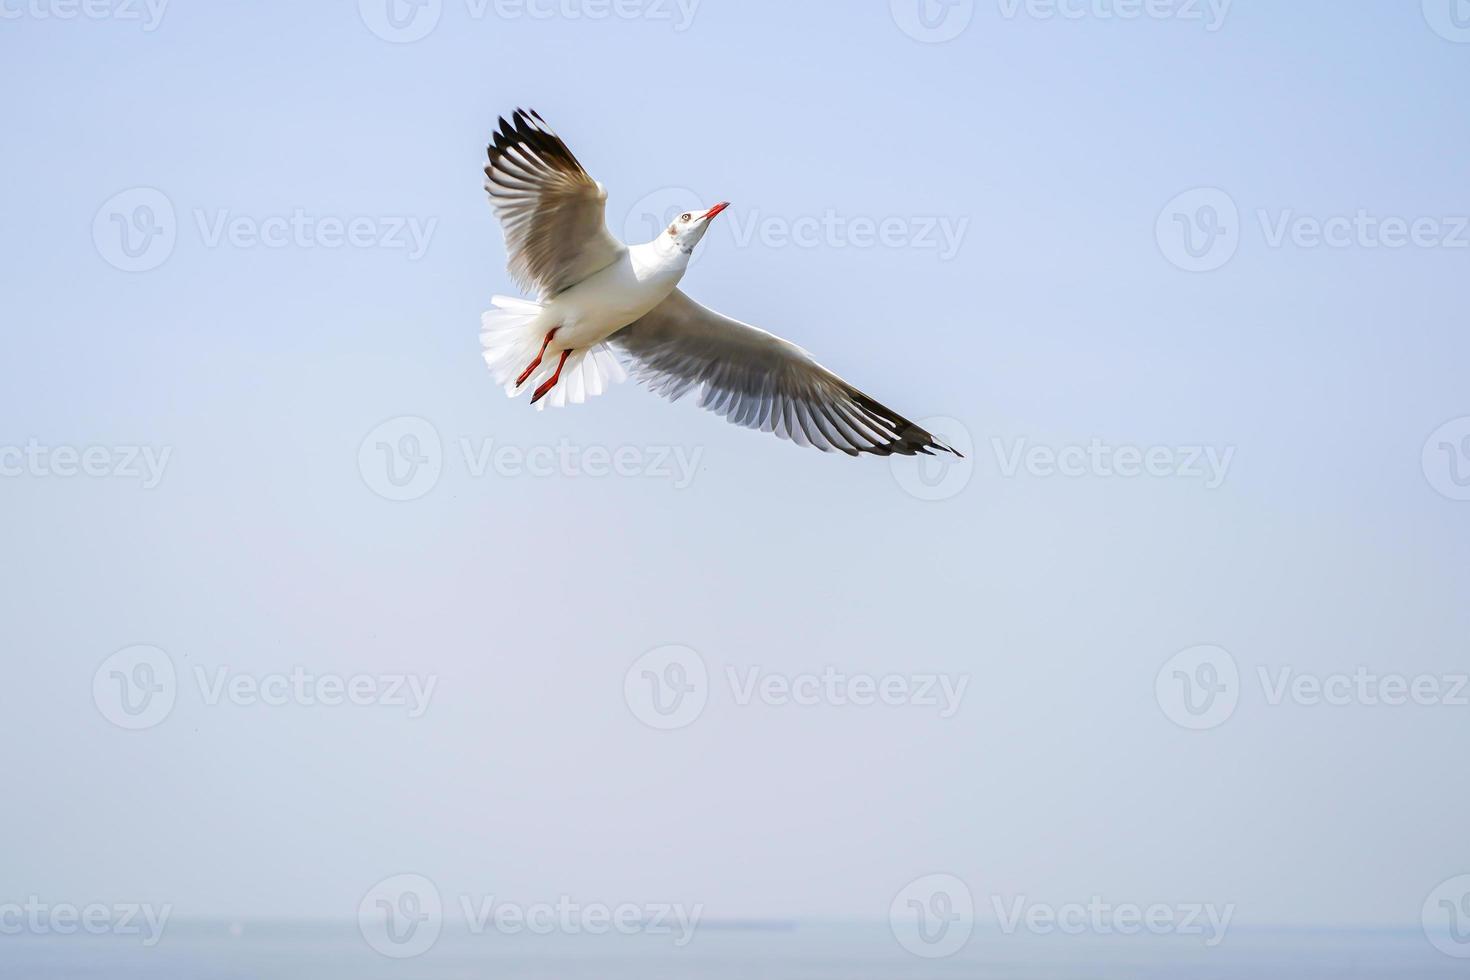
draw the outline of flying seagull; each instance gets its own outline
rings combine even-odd
[[[677,289],[696,246],[728,202],[680,215],[651,242],[627,246],[607,232],[604,210],[607,193],[535,111],[517,109],[508,123],[503,117],[488,149],[485,188],[503,227],[512,277],[525,289],[539,294],[538,302],[496,295],[482,319],[483,357],[511,398],[528,389],[538,407],[579,403],[625,377],[623,361],[646,386],[674,401],[697,385],[700,405],[739,425],[767,431],[802,445],[852,455],[960,453],[819,365],[805,350],[776,336],[703,307]]]

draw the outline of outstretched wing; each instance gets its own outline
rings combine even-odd
[[[609,342],[632,362],[632,374],[656,392],[674,401],[696,386],[700,386],[700,406],[719,413],[735,424],[771,432],[802,445],[851,455],[932,454],[933,449],[960,455],[923,429],[880,404],[815,362],[806,351],[765,331],[721,315],[697,303],[678,290],[648,314],[613,335]]]
[[[590,177],[560,138],[555,135],[536,112],[516,109],[509,124],[503,117],[488,149],[485,188],[504,229],[511,275],[525,288],[538,290],[543,299],[556,294],[614,262],[626,248],[608,233],[605,223],[605,188]]]

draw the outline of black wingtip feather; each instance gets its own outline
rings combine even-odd
[[[964,458],[962,454],[935,438],[931,433],[883,405],[857,389],[849,388],[849,393],[853,400],[863,411],[880,420],[898,436],[895,440],[886,444],[869,448],[865,447],[861,451],[881,455],[933,455],[933,449],[951,453],[959,458]]]
[[[533,153],[549,163],[586,173],[580,162],[560,138],[554,132],[541,115],[533,109],[515,108],[510,121],[502,116],[498,117],[499,129],[493,135],[492,143],[487,147],[490,168],[513,146],[521,145],[530,149]]]

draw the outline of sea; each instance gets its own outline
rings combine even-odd
[[[150,946],[145,935],[0,934],[0,977],[30,980],[541,980],[734,980],[738,978],[791,978],[797,980],[899,980],[903,978],[1022,980],[1401,980],[1470,977],[1470,942],[1460,947],[1447,936],[1432,940],[1419,928],[1339,929],[1232,929],[1212,945],[1202,936],[1019,934],[977,927],[960,942],[913,950],[884,922],[745,922],[700,924],[692,936],[633,934],[504,933],[444,926],[435,937],[384,953],[352,922],[275,922],[251,920],[170,922]]]

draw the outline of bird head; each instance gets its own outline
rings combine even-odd
[[[690,254],[705,234],[712,220],[729,206],[729,202],[721,202],[702,212],[698,211],[685,212],[675,217],[663,234],[686,254]]]

